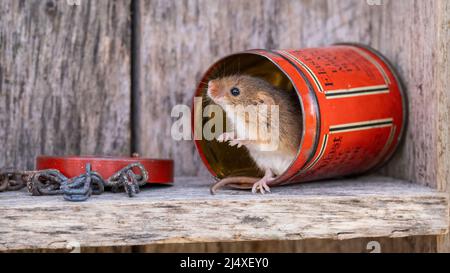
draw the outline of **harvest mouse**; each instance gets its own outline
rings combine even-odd
[[[301,112],[297,98],[293,92],[279,90],[263,79],[251,76],[243,75],[233,75],[212,80],[208,82],[207,94],[209,98],[223,109],[228,117],[236,117],[233,119],[228,119],[234,132],[225,132],[216,139],[221,142],[227,142],[232,146],[243,146],[247,148],[251,157],[258,168],[266,173],[263,178],[250,177],[231,177],[225,178],[219,181],[211,187],[211,193],[213,194],[221,187],[232,184],[237,187],[245,188],[251,185],[253,194],[259,191],[262,193],[270,192],[270,184],[279,175],[286,171],[296,157],[302,135],[302,121]],[[252,140],[239,138],[246,134],[245,130],[250,126],[249,122],[255,122],[247,117],[237,115],[236,111],[237,107],[228,107],[239,105],[244,107],[253,105],[257,106],[262,105],[266,105],[270,107],[275,105],[279,107],[279,121],[274,123],[271,119],[267,119],[267,126],[272,129],[278,129],[279,135],[279,141],[276,149],[269,151],[265,148],[266,141],[258,138]]]

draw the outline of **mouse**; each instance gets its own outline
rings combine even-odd
[[[219,189],[227,185],[236,188],[247,189],[251,188],[253,193],[262,193],[271,192],[270,188],[271,184],[277,177],[285,172],[294,161],[298,153],[303,130],[302,126],[303,120],[301,110],[296,93],[278,89],[263,78],[247,75],[237,74],[218,78],[208,81],[207,96],[212,102],[220,106],[226,114],[231,130],[222,134],[215,139],[220,142],[225,142],[231,146],[244,147],[248,150],[250,157],[256,166],[265,175],[261,177],[248,177],[244,176],[223,178],[214,184],[210,189],[211,193],[215,194]],[[251,139],[242,139],[246,132],[243,128],[259,128],[250,124],[256,120],[240,115],[236,115],[237,107],[230,107],[239,105],[244,107],[254,105],[278,106],[278,122],[274,122],[268,117],[265,122],[269,129],[278,129],[279,135],[276,149],[267,150],[267,141],[259,136]],[[228,117],[235,117],[230,119]]]

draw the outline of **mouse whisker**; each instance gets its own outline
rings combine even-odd
[[[209,83],[209,81],[205,82],[206,81],[200,81],[199,84],[203,84],[208,85]]]

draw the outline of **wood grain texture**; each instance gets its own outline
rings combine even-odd
[[[17,168],[34,168],[35,156],[41,154],[61,155],[68,154],[129,154],[130,80],[130,41],[129,0],[111,1],[107,0],[81,1],[81,6],[69,6],[66,0],[49,1],[33,0],[26,1],[4,0],[0,6],[0,166],[13,166]]]
[[[446,195],[425,187],[402,181],[383,177],[367,177],[354,180],[343,180],[282,187],[274,190],[273,195],[255,196],[246,191],[224,191],[212,197],[206,189],[210,181],[199,178],[187,178],[176,181],[177,187],[148,189],[135,198],[128,199],[124,194],[106,194],[94,197],[87,203],[65,203],[60,196],[38,198],[40,202],[23,192],[0,194],[0,209],[2,213],[0,220],[0,251],[41,248],[62,249],[70,242],[78,242],[84,247],[119,246],[203,242],[231,242],[275,240],[332,239],[343,240],[356,238],[389,237],[393,238],[426,235],[441,235],[447,233],[449,222],[448,199]]]
[[[404,143],[392,161],[384,168],[383,173],[412,181],[417,181],[425,185],[437,188],[437,151],[438,147],[436,131],[437,121],[437,108],[428,106],[437,104],[437,96],[435,79],[437,71],[437,62],[436,47],[438,42],[437,31],[437,10],[436,1],[414,1],[404,0],[402,1],[390,1],[387,5],[383,6],[384,12],[380,29],[381,36],[375,44],[391,61],[397,68],[404,81],[407,92],[409,117],[407,130]]]
[[[436,77],[437,95],[437,99],[438,125],[436,129],[437,140],[438,144],[437,149],[437,180],[439,189],[450,194],[450,93],[449,89],[450,85],[450,1],[443,0],[439,0],[437,8],[438,10],[438,45],[436,49],[436,57],[438,61]],[[438,244],[438,251],[450,253],[450,235],[439,237]]]

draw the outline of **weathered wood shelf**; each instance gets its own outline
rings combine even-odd
[[[69,243],[77,242],[84,247],[143,245],[169,243],[270,240],[333,239],[345,239],[367,237],[397,237],[446,234],[449,226],[448,198],[444,194],[420,185],[385,177],[370,176],[361,178],[312,183],[275,188],[272,194],[255,196],[245,191],[222,190],[217,196],[210,196],[208,189],[211,181],[204,178],[178,178],[174,187],[151,187],[145,190],[136,198],[128,198],[123,194],[107,194],[92,197],[89,201],[82,203],[71,203],[63,201],[61,196],[47,197],[31,197],[25,192],[0,193],[0,251],[28,249],[65,249]]]

